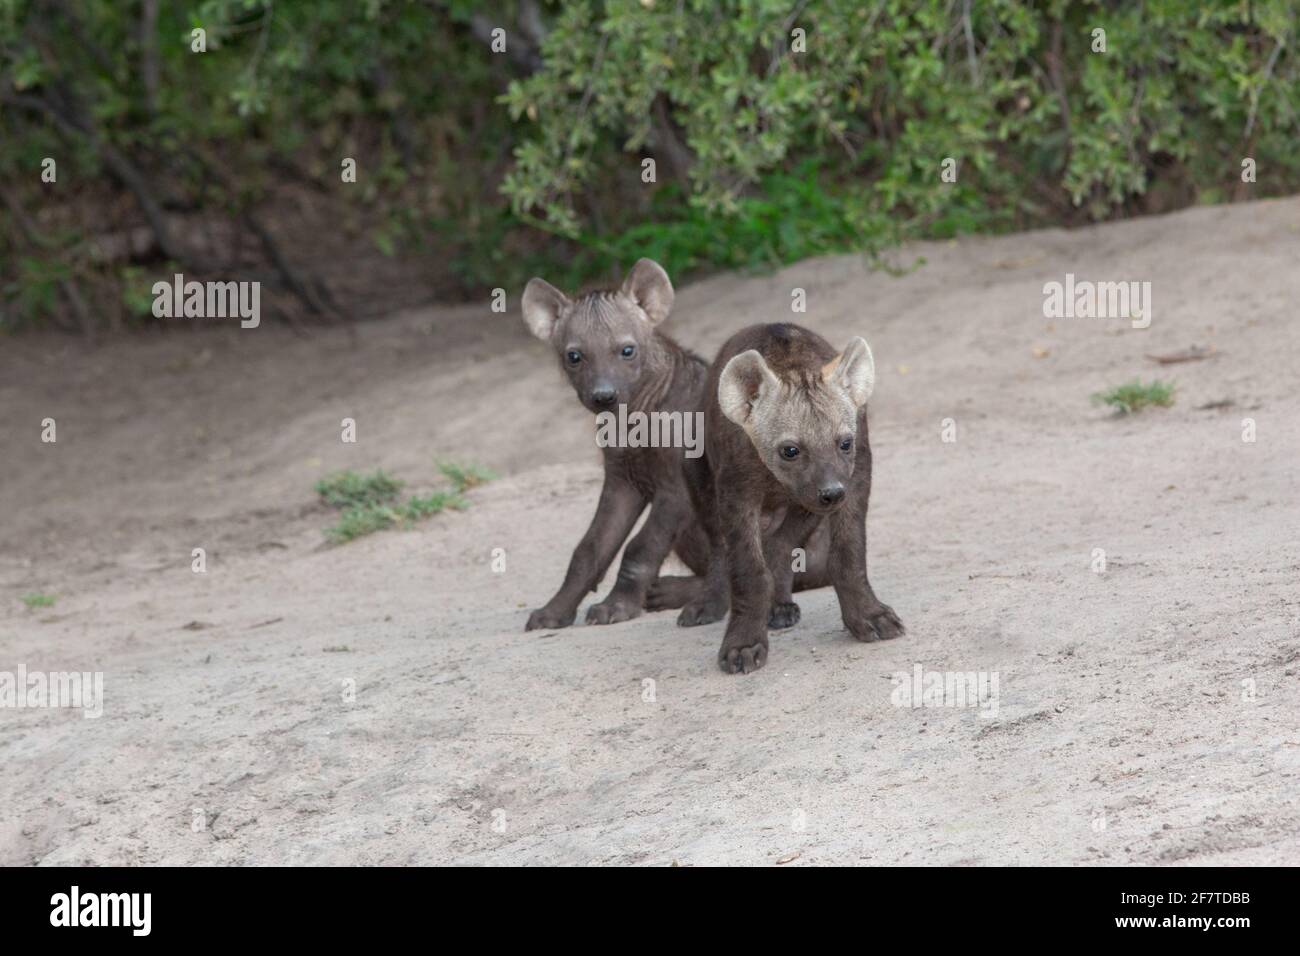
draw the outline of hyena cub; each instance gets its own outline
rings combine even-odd
[[[824,574],[835,589],[846,628],[861,641],[890,638],[904,633],[899,617],[876,597],[867,579],[865,522],[872,474],[865,405],[874,387],[874,361],[865,340],[855,337],[840,355],[817,334],[792,324],[747,327],[726,342],[709,372],[705,458],[687,465],[688,482],[714,555],[702,591],[683,610],[681,623],[692,624],[718,620],[730,605],[731,614],[718,655],[719,667],[730,673],[754,671],[767,661],[769,624],[786,627],[798,619],[798,607],[791,601],[796,548],[824,551]]]
[[[571,298],[538,277],[526,286],[522,304],[524,320],[534,335],[552,345],[581,403],[593,413],[612,412],[677,413],[677,420],[691,430],[702,407],[708,364],[656,329],[671,311],[675,293],[666,272],[655,261],[639,259],[618,290],[594,292]],[[698,575],[707,569],[708,544],[695,519],[682,468],[686,448],[662,447],[603,445],[604,482],[595,517],[573,554],[561,588],[545,606],[532,612],[525,629],[565,627],[572,623],[582,598],[595,589],[647,505],[651,512],[638,534],[629,542],[610,595],[587,611],[588,624],[608,624],[640,616],[648,588],[671,549]],[[700,443],[704,435],[690,431]]]

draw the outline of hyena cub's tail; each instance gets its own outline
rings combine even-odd
[[[661,575],[655,579],[648,590],[645,603],[646,610],[653,611],[682,608],[701,592],[703,585],[703,578],[691,575],[673,576]]]

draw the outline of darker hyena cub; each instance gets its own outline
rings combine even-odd
[[[856,337],[840,355],[817,334],[792,324],[753,326],[733,336],[722,348],[709,374],[704,460],[688,463],[687,472],[696,506],[714,552],[702,592],[683,608],[681,623],[694,624],[720,619],[730,602],[731,614],[717,658],[725,672],[751,672],[766,663],[769,626],[787,626],[798,618],[798,608],[791,601],[796,549],[824,552],[823,572],[836,591],[845,625],[858,640],[890,639],[904,632],[898,617],[874,595],[867,576],[865,520],[872,476],[865,404],[874,386],[874,361],[865,340]]]
[[[618,290],[593,292],[571,299],[538,277],[529,281],[523,297],[523,318],[534,335],[552,345],[582,404],[595,414],[663,413],[656,421],[675,418],[680,436],[693,436],[698,455],[703,436],[696,427],[709,368],[703,360],[655,329],[669,314],[675,294],[667,273],[655,262],[641,258]],[[648,588],[671,549],[695,572],[702,575],[707,567],[708,543],[695,521],[681,467],[687,450],[678,442],[668,446],[621,447],[604,443],[604,483],[594,520],[575,550],[561,588],[547,604],[531,613],[526,629],[560,627],[571,625],[583,596],[595,589],[647,505],[651,511],[641,530],[627,545],[614,587],[606,599],[588,609],[586,623],[605,624],[631,619],[642,612]]]

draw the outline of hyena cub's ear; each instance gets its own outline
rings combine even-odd
[[[668,316],[674,302],[675,292],[666,271],[657,263],[647,258],[641,258],[634,266],[626,278],[621,290],[641,307],[649,318],[652,325],[658,325]]]
[[[779,381],[757,350],[749,350],[731,358],[721,373],[718,389],[718,397],[721,410],[732,421],[743,428],[749,425],[759,402],[771,397],[779,388]]]
[[[534,336],[548,342],[563,310],[570,300],[561,292],[541,278],[533,278],[528,283],[523,294],[522,305],[523,319]]]
[[[860,408],[864,405],[874,390],[875,377],[873,356],[865,340],[860,337],[855,337],[840,355],[822,368],[823,381],[829,384],[837,385],[845,389],[856,406]]]

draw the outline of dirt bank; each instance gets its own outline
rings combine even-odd
[[[871,411],[876,473],[868,536],[873,585],[909,625],[906,639],[858,645],[841,628],[833,593],[802,594],[803,623],[776,636],[765,671],[728,678],[713,664],[722,624],[682,631],[668,612],[609,627],[523,633],[527,612],[550,596],[593,509],[601,477],[589,420],[517,317],[474,306],[404,313],[345,334],[209,328],[87,349],[62,337],[0,342],[0,670],[104,671],[103,717],[50,709],[0,710],[0,863],[778,863],[1300,863],[1300,326],[1297,322],[1300,199],[1198,210],[1109,226],[909,247],[927,263],[901,279],[868,270],[855,256],[808,261],[768,277],[721,276],[680,290],[671,331],[706,354],[747,322],[790,319],[791,288],[807,289],[807,323],[838,344],[859,333],[873,345],[879,377]],[[321,546],[331,515],[313,501],[312,482],[331,469],[384,467],[418,486],[435,484],[434,458],[485,463],[503,477],[470,493],[471,508],[336,548]],[[1152,282],[1154,321],[1043,318],[1043,285],[1066,276]],[[997,674],[997,717],[970,707],[895,707],[893,677],[931,671]],[[1120,420],[1089,403],[1089,394],[1138,376],[1176,379],[1177,404]],[[1216,348],[1214,358],[1161,368],[1148,358],[1197,345]],[[28,609],[19,598],[33,592],[57,595],[53,607]],[[357,420],[357,444],[340,442],[341,418]],[[208,551],[208,573],[191,573],[194,547]],[[44,418],[57,420],[57,443],[39,441]],[[493,573],[492,549],[505,549],[505,573]]]

